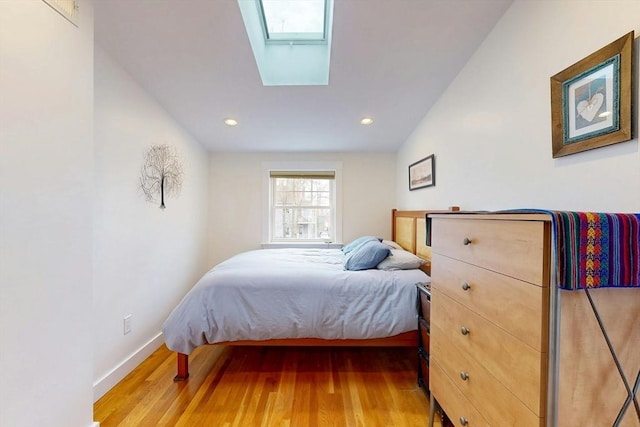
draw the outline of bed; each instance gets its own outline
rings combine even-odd
[[[188,355],[197,347],[208,344],[227,345],[368,346],[417,346],[416,282],[430,282],[430,248],[426,246],[425,214],[440,212],[430,210],[402,211],[393,209],[391,217],[392,240],[384,241],[365,236],[342,249],[261,249],[238,254],[217,265],[204,275],[172,312],[163,326],[163,334],[168,348],[177,353],[177,374],[174,381],[188,379]],[[377,268],[359,267],[359,255],[371,264],[370,254],[362,255],[365,246],[390,249],[383,261],[375,260]],[[351,246],[357,249],[350,253]]]

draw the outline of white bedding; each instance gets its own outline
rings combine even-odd
[[[219,264],[204,275],[172,312],[163,326],[164,339],[169,349],[187,354],[200,345],[225,341],[295,338],[360,339],[387,337],[417,329],[416,282],[430,282],[429,276],[420,270],[383,271],[379,270],[343,271],[344,254],[338,249],[263,249],[241,253]]]

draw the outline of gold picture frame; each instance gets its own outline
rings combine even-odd
[[[632,139],[631,130],[632,115],[631,111],[632,69],[634,32],[632,31],[562,71],[551,77],[552,153],[555,158],[625,141]]]

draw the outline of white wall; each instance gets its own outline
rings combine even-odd
[[[0,364],[2,371],[0,382],[0,425],[9,427],[34,426],[72,427],[92,425],[92,301],[91,202],[93,179],[93,13],[90,3],[84,2],[79,13],[79,27],[73,26],[42,1],[0,1]]]
[[[162,343],[159,332],[166,317],[197,279],[204,273],[206,264],[208,211],[208,153],[168,115],[101,47],[95,46],[95,146],[96,184],[94,195],[94,290],[93,315],[95,397],[98,398]],[[157,203],[147,203],[139,187],[139,176],[146,148],[163,143],[175,147],[182,158],[185,170],[184,183],[179,198],[165,198],[166,209],[160,209]],[[123,317],[132,316],[132,333],[123,335]]]
[[[640,34],[640,0],[563,1],[516,1],[399,151],[397,162],[397,205],[403,209],[440,208],[455,205],[472,210],[490,210],[516,208],[535,208],[586,211],[640,212],[640,154],[637,135],[639,102],[638,38]],[[555,159],[551,158],[550,77],[632,30],[635,30],[634,67],[635,88],[633,95],[634,114],[633,125],[635,140]],[[436,157],[436,186],[411,192],[407,190],[407,165],[433,152]]]
[[[262,166],[263,162],[297,161],[342,161],[342,172],[343,240],[347,242],[363,234],[374,234],[389,238],[391,231],[391,209],[394,208],[395,168],[395,154],[387,153],[220,153],[210,153],[210,225],[209,265],[213,265],[239,252],[259,248],[262,242],[263,208],[263,195]]]

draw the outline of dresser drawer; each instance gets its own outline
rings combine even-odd
[[[435,361],[430,367],[430,390],[436,397],[439,403],[445,410],[447,415],[456,426],[474,427],[481,426],[488,426],[490,425],[443,371]],[[466,424],[461,423],[462,419]]]
[[[440,254],[532,283],[540,285],[548,285],[548,269],[549,261],[544,259],[545,235],[548,231],[545,221],[524,221],[433,218],[432,229],[432,252]],[[433,262],[432,269],[437,263]]]
[[[548,305],[549,287],[544,288],[434,253],[433,258],[433,267],[434,277],[433,288],[445,294],[481,316],[488,319],[535,349],[539,351],[545,352],[548,345]]]
[[[444,294],[434,287],[432,294],[433,307],[431,325],[431,348],[432,356],[435,360],[450,357],[453,352],[464,352],[480,362],[485,369],[529,408],[534,414],[544,414],[545,401],[542,397],[546,392],[546,355],[534,349],[496,325],[483,318]]]
[[[509,390],[484,368],[485,361],[477,358],[472,354],[458,347],[451,341],[437,339],[433,343],[433,351],[432,364],[437,364],[472,404],[481,411],[484,417],[493,426],[541,426],[541,415],[535,413],[529,408],[513,393]]]

